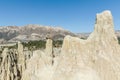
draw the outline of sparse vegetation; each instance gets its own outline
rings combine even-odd
[[[38,40],[40,41],[30,41],[26,43],[27,42],[24,42],[22,43],[25,49],[26,46],[29,50],[43,49],[45,49],[46,43],[46,41],[42,40]],[[53,41],[53,47],[61,47],[63,42],[62,40],[55,40],[57,41]]]
[[[120,45],[120,37],[118,37],[118,41]]]
[[[38,40],[40,41],[32,41],[26,42],[22,42],[24,48],[27,48],[29,50],[33,50],[31,51],[35,50],[40,49],[45,49],[46,45],[46,41],[42,40]],[[53,47],[62,47],[63,41],[64,40],[56,40],[54,41],[53,39]],[[18,44],[17,44],[13,46],[3,46],[1,49],[1,51],[3,51],[4,48],[13,49],[17,49],[18,48]],[[1,52],[1,53],[2,53],[2,52]]]
[[[4,48],[13,49],[17,49],[18,45],[17,43],[16,45],[12,46],[5,46],[1,47],[2,51]]]
[[[18,48],[18,44],[17,44],[13,46],[8,46],[8,49],[17,49]]]
[[[53,47],[62,47],[63,41],[64,40],[55,40],[57,41],[53,41]]]
[[[43,48],[44,50],[46,42],[46,41],[41,40],[39,41],[30,41],[26,43],[27,42],[24,42],[22,43],[24,47],[28,47],[29,50],[31,50]]]
[[[85,40],[86,38],[85,37],[81,37],[81,39]]]
[[[41,49],[45,49],[46,43],[46,41],[42,40],[38,40],[40,41],[36,41],[22,42],[23,45],[25,49],[26,46],[28,49],[29,50],[34,50]],[[64,40],[53,40],[53,47],[62,47],[63,41]],[[13,46],[6,46],[1,49],[7,48],[12,49],[17,49],[18,45],[17,44]],[[118,37],[118,42],[120,45],[120,37]],[[81,39],[87,39],[83,37],[82,37]]]

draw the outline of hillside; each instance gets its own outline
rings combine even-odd
[[[76,36],[75,34],[71,32],[66,30],[59,27],[44,26],[38,25],[27,25],[25,26],[21,26],[23,27],[17,26],[4,26],[6,27],[2,26],[0,28],[0,43],[3,43],[8,41],[9,42],[24,41],[28,41],[41,40],[45,40],[47,35],[50,35],[53,40],[63,40],[63,38],[67,35]]]

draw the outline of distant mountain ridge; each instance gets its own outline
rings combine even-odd
[[[39,25],[27,25],[22,27],[16,26],[8,26],[2,27],[1,25],[0,30],[0,43],[9,42],[23,41],[38,40],[45,40],[47,35],[50,35],[51,36],[53,40],[63,40],[63,38],[67,35],[76,36],[75,34],[60,27],[43,26]]]

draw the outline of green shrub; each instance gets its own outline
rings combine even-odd
[[[63,41],[61,40],[55,40],[57,41],[53,41],[53,47],[61,47],[63,43]]]
[[[41,48],[45,48],[46,41],[41,40],[39,41],[30,41],[26,43],[27,42],[24,42],[22,43],[24,47],[28,47],[29,50],[40,49]]]
[[[120,45],[120,37],[118,37],[118,41]]]
[[[8,49],[17,49],[18,48],[18,44],[17,44],[13,46],[8,46]]]
[[[84,37],[79,38],[85,40],[87,39]]]
[[[45,49],[46,45],[46,41],[42,40],[38,40],[40,41],[34,41],[24,42],[22,43],[25,49],[25,47],[28,47],[29,50],[34,50],[43,48],[41,49]],[[55,40],[57,41],[53,41],[53,47],[61,47],[63,42],[62,40]]]

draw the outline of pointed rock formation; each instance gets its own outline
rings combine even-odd
[[[52,45],[53,41],[51,39],[47,39],[46,44],[46,52],[47,56],[52,56],[53,50],[53,43]]]
[[[50,64],[52,65],[53,59],[53,43],[52,39],[47,39],[46,44],[46,51],[47,61],[46,59],[47,62],[45,63]]]
[[[61,52],[62,55],[61,60],[55,73],[55,75],[54,80],[120,80],[120,47],[118,43],[117,39],[114,33],[114,28],[113,19],[110,11],[105,11],[97,15],[96,22],[94,31],[89,37],[87,40],[83,40],[75,37],[67,36],[65,37]],[[84,76],[83,78],[80,76]],[[91,75],[88,74],[90,73]],[[87,76],[88,75],[90,76]]]
[[[21,74],[25,69],[26,66],[24,65],[26,64],[25,61],[25,56],[23,50],[23,46],[21,42],[18,42],[18,64],[20,71]]]

